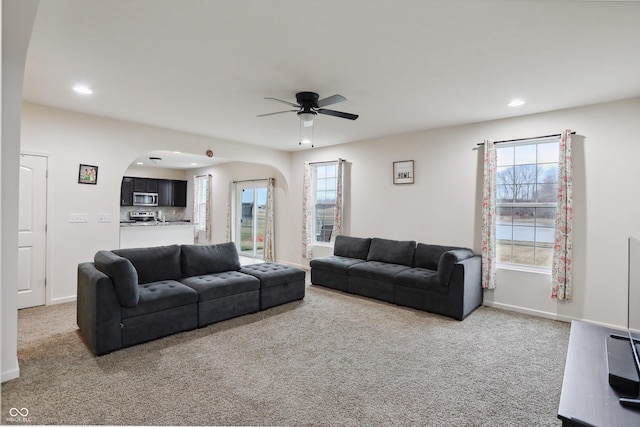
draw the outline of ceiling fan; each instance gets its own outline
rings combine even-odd
[[[359,115],[322,108],[323,107],[341,102],[346,101],[346,98],[338,94],[325,98],[319,100],[319,94],[312,92],[300,92],[296,94],[296,103],[282,100],[270,97],[265,98],[286,104],[296,108],[294,109],[257,115],[260,117],[284,113],[291,112],[296,112],[304,122],[312,121],[316,114],[321,114],[353,120],[357,119]]]

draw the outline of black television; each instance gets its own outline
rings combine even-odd
[[[639,396],[640,390],[640,240],[632,237],[628,242],[628,301],[627,324],[627,334],[613,334],[607,337],[607,357],[609,372],[609,382],[611,386],[619,390],[628,397],[620,397],[620,404],[640,410],[640,400]]]

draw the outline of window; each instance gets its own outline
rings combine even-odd
[[[531,140],[514,144],[501,144],[496,147],[497,159],[497,169],[496,182],[497,190],[496,249],[498,262],[536,267],[551,268],[554,242],[558,184],[557,180],[558,174],[559,142],[557,138],[538,140]]]
[[[313,234],[316,242],[330,242],[333,229],[335,222],[335,214],[337,191],[338,162],[317,164],[315,168],[314,185],[314,207],[313,212],[314,218],[313,222],[314,226]]]

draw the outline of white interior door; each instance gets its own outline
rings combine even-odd
[[[47,158],[43,156],[31,155],[21,155],[19,181],[19,247],[18,264],[18,309],[46,304],[46,221],[47,199]]]

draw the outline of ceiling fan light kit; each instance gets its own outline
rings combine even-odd
[[[346,101],[346,98],[338,94],[325,98],[319,100],[319,94],[312,92],[300,92],[296,94],[296,103],[269,97],[264,98],[287,104],[298,109],[295,110],[288,110],[258,115],[260,117],[290,112],[296,112],[300,119],[300,140],[299,145],[311,145],[313,148],[313,120],[317,114],[322,114],[352,120],[356,120],[359,115],[333,110],[326,109],[322,107]]]

